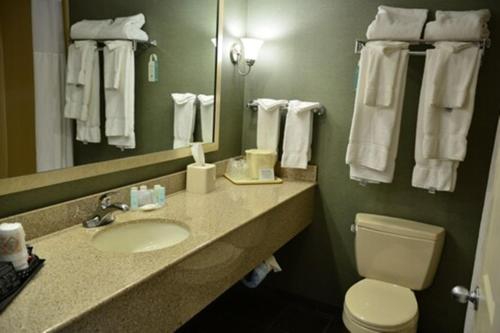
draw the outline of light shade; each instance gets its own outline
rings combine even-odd
[[[251,38],[241,38],[241,41],[243,45],[244,55],[245,59],[254,61],[257,60],[259,51],[263,43],[263,41],[259,39]]]

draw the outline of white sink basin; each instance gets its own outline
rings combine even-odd
[[[152,251],[161,249],[175,245],[183,241],[189,237],[190,233],[189,229],[174,221],[163,219],[144,220],[134,221],[115,224],[95,234],[91,241],[96,248],[103,251],[125,253],[135,253]]]

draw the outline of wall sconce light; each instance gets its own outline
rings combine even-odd
[[[231,48],[230,56],[232,63],[238,66],[238,74],[245,76],[249,74],[258,57],[258,54],[263,42],[262,40],[253,38],[240,38],[241,43],[234,43]],[[240,63],[243,57],[246,65],[249,68],[244,72],[240,70]]]

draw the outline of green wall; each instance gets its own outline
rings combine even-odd
[[[149,34],[150,38],[157,41],[158,47],[140,48],[136,52],[135,125],[136,149],[122,151],[108,144],[103,132],[101,144],[84,144],[75,140],[74,150],[75,165],[79,165],[171,149],[173,145],[173,127],[174,123],[172,93],[190,92],[196,94],[214,95],[215,86],[215,49],[210,39],[216,37],[217,19],[217,0],[170,0],[166,1],[146,0],[127,1],[115,0],[107,0],[104,7],[101,0],[70,0],[70,22],[74,23],[83,19],[100,19],[120,17],[144,13],[147,22],[143,28]],[[151,83],[147,81],[149,57],[154,52],[159,58],[159,81]],[[201,141],[200,123],[198,119],[195,135],[195,140]],[[105,121],[104,110],[104,96],[101,96],[103,101],[101,109],[102,129]]]
[[[81,180],[0,197],[0,217],[6,216],[76,198],[101,191],[178,171],[183,170],[187,164],[192,163],[192,158],[186,158],[181,160],[111,174],[103,176],[89,178]],[[243,78],[237,74],[234,66],[230,62],[228,57],[224,57],[222,67],[221,116],[220,148],[218,152],[207,154],[207,161],[216,161],[240,154],[241,146],[243,90]],[[230,0],[225,3],[224,27],[224,55],[229,54],[229,49],[235,39],[240,37],[245,30],[246,8],[246,0]]]
[[[421,316],[420,332],[462,332],[465,306],[454,302],[448,293],[455,284],[469,286],[488,171],[499,107],[498,94],[500,62],[500,32],[497,19],[500,15],[500,2],[480,0],[412,0],[387,0],[382,2],[369,0],[248,0],[247,35],[266,40],[256,64],[245,85],[245,100],[263,97],[318,101],[327,107],[327,117],[315,118],[313,153],[313,163],[319,165],[319,188],[315,221],[311,227],[277,254],[285,272],[272,276],[268,284],[326,303],[341,306],[345,292],[359,277],[356,271],[353,246],[354,236],[349,230],[357,211],[396,216],[443,226],[447,232],[446,242],[439,269],[433,284],[428,290],[417,292]],[[364,38],[366,29],[376,13],[376,7],[381,3],[393,6],[456,10],[491,8],[493,16],[490,26],[493,42],[484,59],[477,91],[477,105],[470,133],[467,160],[460,166],[457,188],[454,193],[439,193],[435,195],[411,187],[418,98],[424,61],[423,57],[411,57],[409,68],[396,173],[393,184],[362,187],[349,179],[348,168],[344,162],[353,109],[354,95],[354,72],[359,56],[353,53],[355,38]],[[243,148],[255,147],[256,115],[245,111]]]

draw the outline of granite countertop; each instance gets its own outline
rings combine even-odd
[[[0,332],[29,332],[52,331],[83,315],[88,311],[107,301],[144,280],[176,263],[291,198],[314,186],[311,182],[287,181],[279,185],[264,185],[236,186],[224,178],[218,178],[215,191],[204,195],[188,193],[183,191],[170,195],[164,208],[151,212],[136,212],[118,213],[115,224],[140,219],[150,219],[159,218],[175,220],[189,227],[191,234],[189,238],[174,246],[150,252],[130,254],[102,252],[89,243],[93,235],[108,226],[92,229],[85,229],[80,224],[30,241],[39,257],[46,259],[44,267],[0,316]]]

